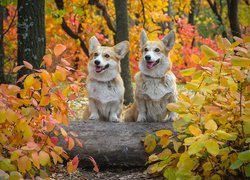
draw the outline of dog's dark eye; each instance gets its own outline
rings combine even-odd
[[[105,58],[109,58],[111,56],[109,54],[105,54],[104,56]]]
[[[99,54],[98,53],[94,53],[94,55],[96,58]]]
[[[160,52],[160,50],[161,49],[157,48],[153,51],[158,52]]]
[[[144,51],[147,52],[148,50],[148,48],[145,48]]]

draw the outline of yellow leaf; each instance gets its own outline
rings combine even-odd
[[[161,147],[163,148],[167,147],[170,142],[170,141],[168,136],[162,136],[160,139],[159,145],[163,146]]]
[[[155,138],[152,134],[148,134],[150,135],[147,135],[144,141],[145,152],[149,153],[153,151],[154,151],[155,147],[156,147],[156,143]]]
[[[202,134],[201,130],[197,127],[193,125],[190,125],[188,128],[191,133],[195,136],[198,136]]]
[[[250,58],[247,58],[235,56],[231,58],[232,65],[234,66],[249,67],[250,65]]]
[[[42,166],[43,166],[47,165],[50,161],[50,157],[49,157],[48,153],[47,153],[44,151],[40,151],[39,154],[39,161]]]
[[[218,128],[216,122],[214,120],[210,120],[205,123],[205,128],[209,130],[213,130],[214,131]]]
[[[172,134],[173,133],[169,130],[158,130],[160,131],[156,131],[156,134],[155,132],[156,136],[160,137],[165,136],[171,136]]]
[[[61,133],[64,137],[68,136],[67,132],[62,128],[60,128]]]
[[[193,161],[190,157],[189,154],[185,153],[182,153],[180,157],[179,162],[177,164],[178,169],[181,170],[186,171],[190,171],[192,170],[194,165]]]
[[[7,111],[7,120],[10,122],[17,122],[18,118],[18,116],[13,110],[9,109]]]
[[[181,70],[180,72],[182,76],[190,76],[195,72],[195,68],[189,68],[187,69]]]
[[[188,149],[188,154],[191,155],[195,154],[202,150],[204,146],[204,143],[199,141],[195,142],[192,144],[191,145]]]
[[[202,45],[201,48],[202,52],[209,58],[214,58],[219,57],[219,54],[215,51],[209,47],[205,45]]]
[[[205,147],[210,154],[214,156],[218,155],[219,153],[219,147],[218,143],[213,140],[207,140],[209,141],[205,142]]]
[[[26,156],[22,156],[21,158],[17,160],[17,163],[19,171],[24,173],[25,172],[30,170],[31,168],[31,163],[30,159]]]
[[[199,55],[198,57],[196,54],[192,54],[191,56],[191,60],[196,63],[198,64],[200,61]]]
[[[66,46],[65,46],[61,44],[57,44],[54,48],[54,52],[55,56],[59,56],[60,55],[66,50]]]
[[[34,76],[35,75],[31,74],[27,76],[24,82],[24,87],[27,88],[31,87],[33,85],[34,81]]]
[[[4,123],[6,119],[6,115],[7,115],[6,111],[2,109],[1,111],[0,109],[0,123]]]

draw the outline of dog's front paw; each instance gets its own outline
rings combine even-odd
[[[146,117],[143,115],[139,114],[137,120],[137,122],[146,122]]]
[[[176,120],[178,117],[178,115],[176,113],[172,112],[170,112],[168,116],[167,121],[172,121],[172,122]]]
[[[97,114],[91,114],[89,118],[91,120],[98,120],[99,119],[99,115]]]
[[[117,116],[113,115],[115,116],[111,116],[109,120],[112,122],[119,122],[120,120]]]

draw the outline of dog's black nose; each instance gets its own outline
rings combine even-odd
[[[146,61],[150,61],[151,60],[151,56],[147,55],[146,54],[145,59]]]
[[[94,61],[95,65],[99,65],[100,63],[100,61],[98,60],[96,60]]]

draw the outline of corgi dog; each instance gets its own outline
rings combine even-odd
[[[135,75],[135,81],[136,85],[135,94],[135,103],[129,108],[125,111],[124,116],[124,121],[153,122],[160,121],[173,120],[176,116],[174,112],[169,112],[166,107],[168,103],[172,103],[177,101],[177,96],[176,79],[175,75],[171,72],[171,68],[172,64],[169,58],[169,51],[172,49],[175,42],[175,35],[173,31],[172,31],[166,36],[161,40],[153,41],[149,41],[146,34],[144,30],[142,30],[140,38],[140,46],[142,53],[142,57],[139,63],[139,67],[140,71]]]
[[[120,60],[123,59],[129,50],[129,41],[124,41],[119,43],[112,47],[102,46],[101,45],[95,36],[92,36],[89,42],[89,51],[90,59],[88,64],[88,68],[87,87],[89,103],[88,112],[84,115],[86,119],[95,120],[103,120],[115,122],[120,122],[120,115],[122,110],[124,97],[124,88],[123,81],[120,75],[121,69],[120,64]]]

